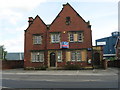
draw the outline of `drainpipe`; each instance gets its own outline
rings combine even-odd
[[[20,58],[20,60],[22,60],[22,56],[20,52],[19,54]]]

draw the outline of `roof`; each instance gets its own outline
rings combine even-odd
[[[115,32],[110,33],[113,35],[110,36],[98,39],[95,40],[98,41],[103,39],[106,39],[114,37],[118,38],[116,37],[120,36],[119,32],[120,34],[120,32],[115,31]],[[117,36],[116,34],[117,32]]]
[[[8,60],[24,60],[24,53],[20,52],[18,53],[7,53],[6,58]]]

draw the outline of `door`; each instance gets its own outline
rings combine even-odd
[[[56,56],[54,52],[53,52],[51,53],[50,54],[50,67],[55,67],[56,65]]]
[[[94,53],[94,63],[93,61],[94,65],[100,65],[100,53]]]

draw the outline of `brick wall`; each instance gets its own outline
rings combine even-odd
[[[108,61],[108,67],[116,67],[120,68],[120,60],[116,60],[112,61]]]
[[[24,60],[15,60],[17,61],[13,60],[9,60],[11,61],[5,60],[3,61],[1,61],[0,64],[2,63],[2,69],[12,69],[19,68],[23,68],[24,62]]]

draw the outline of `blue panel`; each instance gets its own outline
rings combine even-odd
[[[96,47],[97,45],[98,47],[97,42],[106,42],[106,45],[103,46],[103,53],[106,54],[115,54],[115,48],[114,47],[116,43],[117,37],[118,36],[112,36],[108,37],[99,39],[96,40]]]

